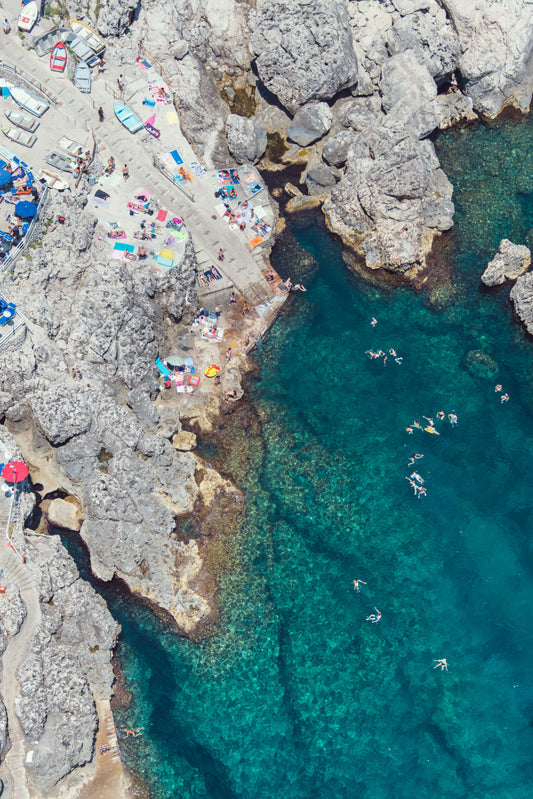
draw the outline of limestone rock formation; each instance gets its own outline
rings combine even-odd
[[[357,63],[352,41],[346,2],[342,0],[293,0],[289,3],[284,0],[266,0],[258,7],[257,18],[251,41],[256,57],[256,65],[261,81],[293,115],[307,101],[333,98],[339,91],[355,84],[357,80]]]
[[[131,588],[169,611],[183,631],[190,631],[212,611],[211,602],[198,591],[197,577],[203,565],[196,542],[184,543],[174,536],[177,517],[192,510],[199,491],[195,476],[198,461],[188,452],[179,452],[158,433],[159,415],[150,398],[158,386],[154,373],[158,345],[167,346],[166,318],[177,320],[198,307],[194,282],[195,257],[193,247],[186,247],[181,262],[160,276],[108,260],[95,237],[94,221],[89,213],[85,221],[78,211],[81,200],[75,196],[54,207],[66,217],[64,247],[56,232],[49,233],[49,247],[37,252],[38,266],[28,259],[18,259],[9,280],[9,293],[24,307],[32,329],[32,336],[0,351],[0,395],[6,394],[5,415],[13,429],[33,431],[32,439],[38,451],[31,451],[32,459],[55,471],[59,487],[81,499],[84,522],[80,532],[89,547],[93,572],[107,581],[118,574]],[[74,363],[83,373],[82,381],[73,379],[69,370]],[[179,414],[175,409],[171,435],[180,429]],[[77,256],[70,257],[74,238]]]
[[[518,278],[510,293],[510,297],[514,305],[515,312],[524,324],[529,333],[533,335],[533,272],[527,272]]]
[[[398,122],[407,125],[421,138],[427,136],[439,125],[443,118],[442,109],[437,100],[437,87],[425,64],[419,63],[413,51],[406,51],[386,60],[382,68],[382,75],[380,83],[383,110]]]
[[[355,132],[344,130],[327,137],[324,141],[322,154],[325,161],[329,164],[335,166],[342,166],[347,160],[350,147],[354,144],[356,137]]]
[[[254,163],[261,158],[265,151],[267,146],[267,137],[266,133],[263,129],[255,120],[234,114],[230,114],[227,118],[226,123],[226,137],[229,150],[234,159],[240,164],[248,162]]]
[[[302,107],[297,112],[288,128],[287,133],[288,138],[293,141],[302,146],[306,146],[323,137],[330,130],[333,117],[332,112],[328,104],[324,102],[310,103]]]
[[[528,0],[514,0],[504,3],[479,0],[442,0],[442,5],[448,14],[456,31],[462,51],[458,61],[458,69],[465,93],[471,97],[476,110],[489,117],[495,117],[505,105],[512,104],[524,110],[529,109],[533,87],[533,73],[531,69],[531,60],[533,52],[533,4]]]
[[[82,514],[76,504],[59,498],[51,500],[46,500],[41,503],[41,509],[45,515],[48,523],[51,526],[73,531],[79,531],[83,520]]]
[[[99,6],[99,12],[97,16],[97,26],[98,32],[104,36],[120,36],[125,32],[133,20],[138,4],[138,0],[116,0],[116,2],[110,3],[104,3]]]
[[[26,741],[26,749],[32,752],[31,762],[26,762],[32,781],[39,791],[50,792],[61,778],[94,757],[94,739],[97,723],[95,700],[110,699],[114,677],[110,660],[119,630],[101,597],[86,583],[80,579],[76,567],[57,536],[35,540],[32,562],[37,566],[40,577],[40,622],[31,644],[30,652],[18,668],[17,677],[21,691],[16,700],[16,710]]]
[[[8,585],[7,593],[1,598],[0,605],[0,627],[7,636],[9,638],[17,634],[25,619],[27,614],[26,605],[20,594],[19,590],[15,584]]]
[[[403,271],[423,265],[434,234],[451,228],[454,209],[451,199],[453,188],[440,168],[433,146],[429,141],[419,141],[418,136],[402,126],[397,127],[385,117],[360,134],[348,155],[346,172],[332,192],[331,199],[323,207],[330,227],[342,237],[345,242],[363,255],[367,266],[371,268],[383,267],[393,271]]]
[[[526,246],[513,244],[509,239],[503,239],[500,243],[497,253],[493,260],[489,262],[481,278],[482,282],[488,286],[502,285],[506,280],[515,280],[527,271],[531,264],[531,255],[530,251]]]

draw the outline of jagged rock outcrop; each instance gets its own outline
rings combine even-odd
[[[493,260],[489,262],[481,278],[482,282],[488,286],[494,286],[503,284],[507,280],[515,280],[525,273],[529,268],[531,264],[531,252],[525,245],[516,245],[507,239],[503,239],[500,243],[497,253]]]
[[[319,139],[329,132],[332,122],[333,117],[332,112],[328,104],[324,102],[318,103],[310,103],[300,108],[295,115],[287,130],[287,135],[289,139],[302,146],[306,146]]]
[[[495,117],[505,105],[512,104],[524,110],[529,109],[533,87],[533,72],[531,65],[533,50],[533,4],[528,0],[511,0],[505,3],[487,2],[480,0],[442,0],[442,4],[449,16],[456,32],[462,50],[457,66],[464,92],[472,98],[476,110],[489,117]]]
[[[453,188],[440,168],[433,146],[429,141],[419,141],[416,135],[402,126],[396,127],[385,118],[361,133],[348,155],[346,172],[332,192],[331,200],[325,203],[324,210],[328,224],[345,242],[363,255],[367,266],[371,268],[383,267],[393,271],[403,271],[423,265],[434,235],[451,227],[454,208],[451,200]]]
[[[27,613],[26,605],[20,594],[19,590],[16,585],[9,585],[9,589],[5,595],[1,598],[0,607],[0,627],[5,635],[12,637],[18,633],[26,617]]]
[[[256,65],[261,81],[293,115],[304,104],[312,100],[330,99],[343,89],[355,84],[357,80],[357,63],[352,41],[346,0],[293,0],[289,3],[284,0],[266,0],[259,6],[251,43],[256,55]]]
[[[94,223],[90,216],[85,223],[78,213],[78,199],[66,200],[60,207],[67,220],[65,249],[55,231],[50,234],[50,247],[38,253],[38,267],[25,259],[18,259],[10,279],[9,292],[23,306],[32,325],[32,336],[0,351],[0,393],[6,396],[5,415],[13,429],[34,431],[32,458],[55,470],[59,487],[81,499],[84,520],[81,533],[90,551],[93,572],[105,580],[120,576],[132,589],[169,611],[183,631],[190,631],[214,609],[208,598],[200,594],[198,577],[203,565],[196,540],[186,544],[175,537],[176,517],[191,511],[199,494],[194,455],[178,451],[158,433],[159,415],[151,400],[159,388],[153,372],[158,347],[168,343],[165,317],[178,318],[189,308],[197,309],[194,275],[195,258],[193,247],[186,247],[180,264],[158,276],[105,258],[94,236]],[[75,263],[70,256],[74,224],[79,227]],[[81,382],[70,375],[71,364],[83,371]],[[39,327],[38,307],[47,314],[46,327]],[[180,429],[179,412],[175,409],[172,434]],[[37,304],[25,299],[34,293],[40,298]],[[92,238],[90,256],[86,251]]]
[[[31,762],[26,763],[33,784],[41,791],[50,792],[60,779],[77,767],[89,762],[94,757],[94,738],[97,726],[95,700],[110,699],[114,677],[110,659],[120,627],[112,618],[102,597],[80,578],[76,566],[56,536],[35,541],[32,560],[40,575],[39,595],[41,619],[32,641],[30,652],[16,671],[21,690],[16,700],[16,710],[26,741],[27,751],[32,751]]]
[[[139,5],[138,0],[116,0],[112,3],[102,3],[99,7],[99,11],[96,25],[98,32],[104,36],[111,36],[116,37],[123,35],[135,17],[135,13]]]
[[[517,315],[524,324],[529,333],[533,335],[533,272],[527,272],[518,278],[510,293],[510,297]]]
[[[259,124],[253,119],[234,114],[230,114],[227,118],[226,123],[226,137],[229,150],[234,159],[240,164],[247,163],[254,163],[261,158],[265,151],[267,146],[267,134]]]
[[[323,145],[322,156],[327,163],[333,166],[342,166],[346,161],[348,157],[348,152],[356,140],[356,133],[349,130],[343,130],[329,136],[324,140]]]
[[[383,65],[380,86],[383,110],[398,123],[406,125],[417,134],[419,138],[425,137],[438,127],[443,117],[442,109],[437,100],[437,87],[426,66],[418,62],[414,52],[409,50],[387,59]]]

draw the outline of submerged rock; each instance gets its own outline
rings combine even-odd
[[[357,63],[353,45],[346,2],[342,0],[293,0],[289,3],[284,0],[266,0],[259,6],[251,43],[257,57],[256,64],[260,79],[269,91],[293,114],[307,101],[333,98],[339,91],[355,84],[357,80]]]
[[[503,239],[500,243],[498,252],[492,261],[489,262],[481,278],[482,282],[488,286],[502,285],[506,280],[515,280],[527,271],[531,264],[531,255],[530,251],[526,246],[513,244],[509,239]]]

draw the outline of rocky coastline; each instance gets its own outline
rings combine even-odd
[[[70,795],[85,784],[80,797],[88,796],[95,779],[113,786],[113,796],[125,795],[129,783],[119,758],[104,765],[96,750],[107,741],[119,751],[110,708],[114,679],[110,661],[120,631],[102,600],[83,579],[57,536],[46,534],[52,525],[79,533],[89,554],[92,573],[103,582],[119,578],[133,595],[169,617],[179,633],[197,639],[214,632],[218,618],[213,560],[243,513],[244,501],[239,489],[195,453],[196,435],[211,430],[242,394],[253,341],[267,330],[286,297],[282,293],[267,307],[257,301],[249,316],[225,303],[223,313],[228,339],[234,344],[219,391],[210,386],[177,404],[167,399],[153,363],[160,352],[191,348],[190,327],[201,305],[196,288],[197,243],[190,236],[180,261],[167,271],[136,270],[126,263],[109,260],[83,183],[67,196],[54,193],[41,219],[41,239],[3,275],[2,287],[24,310],[27,328],[0,348],[0,444],[28,463],[43,517],[36,531],[27,526],[36,500],[30,491],[21,496],[12,538],[29,576],[25,592],[17,588],[16,554],[5,566],[6,598],[0,597],[0,648],[3,660],[0,713],[0,773],[11,791],[16,757],[32,797]],[[265,171],[301,166],[299,186],[284,186],[288,212],[320,207],[327,226],[367,268],[415,279],[426,268],[436,238],[453,227],[453,187],[440,166],[431,138],[434,131],[478,119],[494,119],[508,105],[527,112],[532,92],[533,5],[526,0],[509,3],[449,0],[309,0],[246,2],[125,1],[88,5],[87,20],[106,40],[108,63],[119,73],[142,54],[158,64],[172,91],[182,131],[206,169],[250,163]],[[513,264],[493,264],[483,282],[493,286],[518,277],[510,296],[531,333],[532,287],[526,254],[505,247],[502,255]],[[182,520],[193,519],[195,536],[181,532]],[[19,739],[10,742],[10,730],[19,730]]]

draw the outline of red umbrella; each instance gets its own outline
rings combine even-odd
[[[15,461],[6,464],[0,474],[3,479],[10,483],[17,483],[23,481],[29,475],[29,467],[23,462]]]

